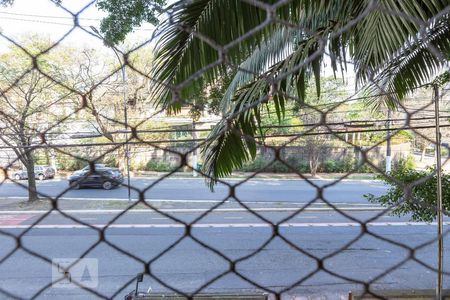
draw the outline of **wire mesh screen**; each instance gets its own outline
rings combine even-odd
[[[160,1],[94,1],[73,9],[73,3],[48,1],[59,16],[19,13],[9,8],[1,9],[0,82],[0,161],[3,174],[0,189],[0,259],[0,298],[13,299],[115,299],[173,295],[190,299],[204,295],[265,295],[274,299],[294,299],[311,296],[348,299],[349,294],[385,299],[400,294],[412,296],[414,290],[436,291],[442,297],[450,279],[443,242],[448,240],[447,217],[450,203],[448,168],[450,128],[448,85],[449,29],[449,4],[445,1],[218,1],[196,0],[174,2],[166,6]],[[26,22],[64,29],[61,35],[18,34],[9,27]],[[140,42],[118,43],[114,38],[140,24],[142,20],[160,23],[155,28],[139,27]],[[91,10],[107,7],[110,14],[98,30],[92,25]],[[142,274],[145,293],[138,292],[135,275]],[[20,4],[1,0],[4,6]]]

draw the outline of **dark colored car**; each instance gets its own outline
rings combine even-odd
[[[69,184],[73,189],[77,189],[82,187],[101,188],[108,190],[121,184],[124,179],[122,173],[118,169],[110,168],[104,168],[96,168],[95,172],[90,172],[89,168],[76,171],[68,178]]]
[[[49,166],[43,165],[35,165],[34,170],[35,178],[42,180],[54,178],[55,174],[55,169]],[[14,173],[13,175],[15,180],[28,179],[28,177],[27,170],[25,169]]]
[[[101,169],[113,169],[109,167],[105,164],[95,164],[95,168],[96,170]],[[90,166],[88,165],[86,166],[82,169],[78,171],[86,171],[90,170]]]

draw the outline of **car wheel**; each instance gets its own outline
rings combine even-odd
[[[76,182],[70,182],[69,184],[72,190],[73,189],[75,190],[80,189],[80,185]]]
[[[17,174],[14,176],[15,180],[21,180],[21,176],[18,174]]]
[[[105,181],[104,183],[103,181],[102,188],[106,190],[110,190],[113,186],[111,182],[109,181]]]
[[[42,181],[43,179],[44,181],[45,177],[43,174],[39,174],[38,177],[38,179]]]

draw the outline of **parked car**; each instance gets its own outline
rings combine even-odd
[[[124,179],[122,174],[119,169],[105,167],[101,168],[96,168],[95,172],[90,172],[89,166],[87,169],[84,168],[81,170],[76,171],[68,178],[69,184],[73,189],[78,189],[82,187],[102,188],[108,190],[121,184]]]
[[[95,169],[97,169],[95,170],[108,168],[113,169],[109,167],[105,164],[95,164]],[[90,165],[88,165],[83,168],[84,169],[82,169],[78,171],[89,171],[90,169]]]
[[[55,169],[49,166],[45,165],[36,165],[34,166],[34,170],[35,178],[36,178],[40,180],[50,179],[54,178],[55,174]],[[13,175],[16,180],[27,179],[28,179],[28,174],[26,169],[22,170],[14,173]]]

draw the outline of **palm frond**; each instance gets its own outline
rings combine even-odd
[[[380,1],[358,0],[311,1],[304,0],[290,1],[276,10],[277,22],[266,22],[266,12],[247,1],[233,0],[194,0],[182,5],[183,1],[176,2],[171,18],[164,23],[163,32],[158,45],[152,77],[158,82],[154,88],[157,104],[171,112],[179,110],[182,102],[172,100],[187,99],[231,71],[229,63],[240,66],[222,101],[222,107],[227,118],[221,121],[210,134],[202,151],[205,162],[202,169],[211,179],[211,184],[256,155],[256,137],[261,121],[260,115],[266,101],[273,101],[278,120],[284,118],[285,102],[294,99],[305,101],[307,83],[311,77],[315,77],[318,96],[320,92],[320,72],[326,46],[333,71],[346,69],[347,59],[353,62],[359,86],[373,81],[386,91],[395,93],[397,102],[409,91],[419,85],[430,81],[448,61],[449,43],[448,16],[445,21],[436,21],[426,28],[428,38],[422,38],[422,26],[447,6],[447,0],[384,0]],[[445,59],[438,58],[426,45],[432,45]],[[176,99],[172,93],[175,86],[182,86]],[[283,29],[283,21],[294,25],[295,29]],[[217,48],[223,49],[227,62],[222,60]],[[261,1],[272,5],[277,0]]]
[[[393,59],[395,54],[408,43],[411,42],[411,37],[416,36],[421,29],[421,26],[427,22],[439,12],[445,9],[446,1],[434,0],[413,1],[405,0],[400,1],[396,0],[385,0],[378,2],[378,7],[374,9],[353,28],[349,33],[349,42],[350,54],[355,64],[355,70],[358,85],[362,86],[366,83],[373,77],[373,73],[385,66],[385,63]]]
[[[174,86],[190,79],[192,82],[181,91],[181,99],[201,88],[203,81],[213,82],[221,72],[226,72],[224,63],[214,67],[208,67],[212,64],[217,63],[220,57],[217,49],[211,45],[210,40],[220,46],[226,45],[234,41],[239,40],[235,47],[228,48],[227,57],[231,62],[238,64],[254,50],[254,46],[271,30],[271,26],[263,27],[247,38],[243,39],[246,33],[256,28],[266,20],[266,12],[254,6],[239,0],[197,0],[192,2],[179,1],[170,7],[171,17],[164,22],[161,28],[162,34],[158,42],[155,59],[155,67],[152,76],[158,82],[154,88],[154,97],[158,98],[157,105],[176,111],[180,108],[180,103],[171,103],[172,97],[171,92],[167,85]],[[191,78],[195,73],[201,71],[201,78]]]
[[[181,103],[174,101],[171,88],[188,80],[179,93],[178,98],[187,98],[202,89],[208,84],[212,84],[218,77],[229,72],[224,61],[220,61],[219,53],[216,47],[227,46],[224,54],[228,62],[238,66],[255,51],[261,50],[265,44],[276,36],[275,32],[280,29],[281,25],[275,22],[268,22],[266,11],[251,4],[246,1],[234,0],[194,0],[187,3],[181,0],[169,7],[170,17],[162,25],[160,29],[162,33],[158,43],[155,58],[155,67],[152,75],[156,83],[153,89],[153,97],[157,100],[156,104],[160,107],[168,108],[169,112],[179,110]],[[356,1],[315,1],[300,0],[288,2],[276,10],[277,18],[299,26],[297,31],[314,33],[329,25],[331,20],[341,20],[345,23],[363,7]],[[337,48],[333,47],[333,60],[340,57],[346,41],[341,39],[335,39]],[[275,4],[278,0],[265,0],[266,4]],[[341,22],[332,21],[337,24]]]
[[[401,99],[418,87],[428,83],[447,65],[450,58],[450,23],[449,15],[446,15],[434,22],[422,32],[417,34],[413,41],[406,43],[394,56],[384,63],[374,78],[367,86],[366,91],[373,95],[382,94],[378,99],[374,98],[368,104],[376,109],[383,104],[395,109]],[[388,96],[383,96],[383,94],[388,94]]]
[[[261,114],[267,101],[273,101],[276,115],[280,123],[284,118],[286,100],[296,98],[296,91],[306,87],[306,82],[313,74],[319,78],[317,72],[314,68],[320,68],[320,63],[323,53],[312,59],[312,55],[318,48],[318,41],[321,37],[317,36],[303,41],[298,44],[296,50],[283,60],[279,61],[266,72],[240,88],[233,94],[233,98],[230,103],[232,108],[227,113],[228,117],[217,124],[209,135],[206,142],[202,148],[202,155],[204,159],[203,172],[208,175],[210,188],[214,185],[218,178],[229,175],[234,169],[239,168],[246,162],[254,158],[256,154],[256,136],[258,132],[261,134],[260,139],[264,138],[261,128]]]
[[[221,110],[224,112],[228,112],[235,93],[238,89],[252,81],[257,77],[266,72],[269,68],[290,55],[295,49],[295,43],[299,41],[304,35],[300,30],[290,29],[283,27],[273,33],[267,41],[263,41],[239,67],[239,69],[235,74],[225,93],[221,102]]]

